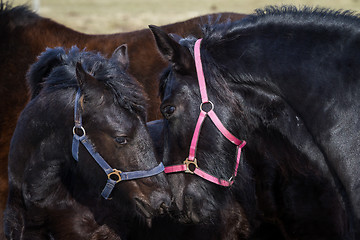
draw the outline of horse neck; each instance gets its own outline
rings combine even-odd
[[[251,32],[242,34],[224,43],[220,43],[212,48],[211,38],[204,40],[204,44],[209,44],[207,50],[210,56],[208,61],[226,73],[232,73],[225,76],[230,89],[240,96],[244,93],[241,89],[246,88],[253,88],[256,96],[256,91],[267,92],[281,100],[291,112],[292,122],[283,121],[284,126],[293,126],[296,130],[296,123],[300,121],[306,134],[316,141],[312,144],[320,146],[321,134],[329,131],[329,124],[337,124],[330,122],[335,111],[343,112],[345,110],[340,106],[353,105],[360,107],[359,101],[348,101],[349,94],[340,95],[349,91],[349,86],[358,89],[359,82],[356,78],[359,71],[352,67],[356,59],[360,59],[359,55],[360,51],[350,50],[359,48],[356,43],[358,38],[356,34],[342,34],[338,31],[325,31],[321,32],[311,31],[295,28],[295,30],[290,28],[288,32],[278,28],[274,31],[260,29],[255,35]],[[359,93],[353,90],[351,98],[360,99]],[[283,131],[283,126],[276,126],[279,131]],[[262,106],[270,107],[271,101]],[[323,142],[321,148],[327,148]],[[288,134],[290,140],[292,134]]]
[[[32,164],[41,166],[43,163],[52,164],[51,160],[57,161],[55,169],[56,167],[60,166],[58,160],[62,163],[66,163],[66,159],[71,159],[71,150],[65,152],[62,150],[68,149],[60,146],[67,146],[71,147],[71,135],[67,136],[72,127],[70,122],[67,122],[64,114],[66,111],[58,105],[48,105],[46,101],[39,101],[39,96],[30,101],[20,115],[12,138],[11,147],[9,154],[10,159],[9,163],[10,169],[12,163],[19,169],[24,169],[30,160],[34,162]],[[46,157],[48,161],[41,161],[40,159]],[[54,169],[53,174],[57,174]],[[21,173],[19,176],[24,177]]]
[[[231,48],[225,50],[230,54],[240,56],[238,65],[229,61],[230,68],[235,69],[240,76],[250,76],[249,84],[257,85],[268,89],[284,99],[307,125],[311,126],[311,122],[323,123],[329,120],[329,111],[324,112],[325,108],[334,109],[340,102],[345,105],[349,104],[342,93],[349,92],[349,88],[358,89],[359,81],[355,80],[359,73],[353,65],[359,58],[358,36],[354,33],[350,34],[330,30],[322,32],[299,30],[294,30],[288,33],[278,30],[272,33],[266,32],[259,34],[241,37],[231,42],[235,45],[229,44]],[[317,130],[313,129],[315,134]]]
[[[282,98],[271,92],[262,89],[257,86],[253,86],[248,89],[237,92],[240,104],[244,107],[243,112],[237,113],[241,116],[246,116],[248,126],[240,126],[240,129],[251,129],[246,134],[245,139],[249,148],[251,148],[265,156],[272,156],[286,165],[289,161],[297,164],[301,162],[307,162],[319,169],[326,175],[329,175],[329,170],[327,166],[322,152],[314,141],[314,137],[303,120],[298,115],[296,111]],[[300,162],[294,162],[293,156],[301,156]]]
[[[360,108],[358,86],[359,82],[357,78],[359,73],[356,67],[360,51],[356,34],[325,35],[321,32],[317,37],[310,34],[296,35],[286,35],[275,32],[267,34],[267,38],[252,36],[243,36],[231,43],[223,53],[230,56],[236,56],[237,61],[229,60],[223,55],[216,60],[229,68],[232,72],[232,76],[241,76],[233,81],[239,90],[245,86],[268,91],[280,98],[292,112],[292,118],[287,121],[274,121],[272,129],[277,134],[284,135],[290,150],[286,149],[288,154],[280,152],[285,148],[273,145],[271,139],[267,138],[259,141],[255,138],[246,139],[249,150],[255,144],[254,148],[263,153],[258,157],[274,156],[282,162],[292,161],[291,155],[301,154],[306,163],[316,163],[318,169],[322,170],[326,168],[325,175],[332,178],[341,193],[348,212],[354,212],[359,219],[360,214],[354,206],[355,212],[349,205],[358,206],[358,199],[351,187],[359,183],[358,179],[353,178],[356,174],[357,168],[351,167],[359,165],[355,161],[359,153],[356,145],[359,140],[356,127],[353,121],[357,121],[357,113]],[[273,147],[278,151],[267,149],[268,145]],[[298,134],[293,135],[290,129],[296,130]],[[302,128],[296,127],[298,122]],[[269,135],[266,131],[262,136]],[[276,141],[283,141],[279,137]],[[353,166],[347,163],[354,162]],[[269,108],[268,104],[262,106]]]

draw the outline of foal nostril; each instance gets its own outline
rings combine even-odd
[[[158,210],[161,213],[168,210],[168,209],[171,205],[171,198],[169,194],[165,191],[155,191],[151,194],[150,198],[153,208]]]
[[[138,198],[134,198],[136,205],[136,210],[146,218],[151,218],[152,213],[152,209],[150,205],[147,203],[146,203],[142,200]]]

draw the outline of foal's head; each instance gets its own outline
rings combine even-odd
[[[46,114],[40,117],[53,122],[58,128],[59,139],[67,139],[62,144],[68,156],[72,156],[67,164],[70,168],[73,175],[72,180],[64,179],[72,195],[80,201],[87,203],[103,195],[105,203],[110,202],[122,209],[127,211],[136,206],[138,210],[148,218],[164,203],[168,204],[170,198],[166,190],[167,186],[161,167],[156,160],[152,143],[145,125],[146,119],[146,110],[144,93],[140,85],[131,77],[125,71],[129,63],[126,45],[121,45],[108,60],[99,54],[79,50],[74,46],[67,54],[63,48],[49,49],[40,56],[39,60],[31,69],[28,76],[32,98],[32,103],[41,106],[46,106]],[[82,144],[82,136],[86,136],[89,145]],[[74,144],[72,130],[74,135],[81,140]],[[139,170],[152,170],[145,173]],[[98,154],[102,160],[98,161]]]

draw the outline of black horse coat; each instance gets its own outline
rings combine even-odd
[[[247,141],[243,160],[250,168],[240,168],[239,175],[250,176],[250,178],[237,177],[233,188],[220,194],[236,198],[245,208],[250,225],[254,227],[251,207],[258,209],[263,217],[272,221],[281,228],[286,239],[360,239],[360,152],[359,148],[360,112],[360,19],[351,13],[307,8],[299,10],[293,7],[274,8],[270,7],[237,22],[205,26],[200,49],[209,98],[215,105],[214,110],[228,130],[238,137]],[[164,164],[179,164],[187,155],[192,134],[199,111],[200,99],[193,56],[195,38],[190,37],[177,43],[158,28],[151,27],[160,51],[172,64],[161,79],[162,111],[166,120],[165,130],[166,134]],[[233,165],[233,151],[209,120],[204,122],[197,150],[199,167],[219,176],[226,176]],[[218,188],[192,176],[183,176],[185,185],[173,185],[184,194],[178,196],[177,203],[186,203],[182,196],[190,196],[193,200],[192,205],[196,206],[193,211],[199,218],[208,219],[222,207]],[[254,203],[242,199],[237,184],[247,191],[251,183],[255,184],[256,199]]]

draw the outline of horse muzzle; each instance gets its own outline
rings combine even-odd
[[[161,215],[162,215],[169,212],[169,209],[171,205],[171,199],[169,195],[166,191],[162,192],[154,191],[151,195],[149,200],[142,199],[141,197],[134,197],[137,212],[144,217],[149,228],[150,226],[151,228],[151,219],[156,216]]]
[[[172,205],[168,210],[169,215],[175,220],[183,224],[196,224],[200,222],[200,218],[197,212],[196,213],[196,208],[194,205],[194,201],[192,197],[186,196],[184,198],[184,205],[183,209],[180,210],[178,206],[174,202]]]

